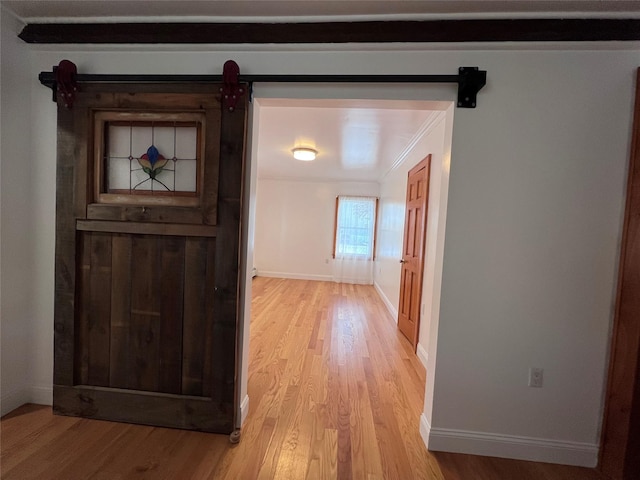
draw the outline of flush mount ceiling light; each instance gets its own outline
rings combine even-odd
[[[305,161],[311,161],[315,159],[318,152],[314,149],[306,147],[297,147],[292,150],[294,158],[298,160]]]

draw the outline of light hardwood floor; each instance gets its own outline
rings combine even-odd
[[[226,436],[51,415],[50,407],[27,405],[2,418],[0,470],[4,479],[102,479],[335,479],[558,480],[565,479],[594,480],[603,478],[593,470],[537,463],[464,455],[427,452],[418,432],[419,417],[423,407],[425,372],[405,338],[401,336],[373,287],[257,277],[254,281],[249,378],[250,410],[239,445],[230,445]]]

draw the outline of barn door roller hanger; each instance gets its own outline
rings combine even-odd
[[[58,91],[62,94],[66,104],[71,108],[75,94],[81,82],[128,83],[167,83],[190,82],[223,83],[223,100],[227,108],[233,110],[233,98],[245,93],[238,83],[247,83],[251,86],[255,82],[274,83],[454,83],[458,85],[457,106],[461,108],[476,108],[477,94],[486,83],[487,72],[476,67],[459,67],[457,75],[308,75],[286,74],[278,75],[240,74],[238,66],[234,61],[230,60],[225,63],[222,75],[176,75],[78,74],[75,65],[68,60],[64,60],[50,72],[41,72],[39,76],[40,82],[53,90],[53,98],[56,102]]]

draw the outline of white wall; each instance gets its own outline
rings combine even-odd
[[[22,26],[4,8],[0,10],[1,20],[1,115],[0,126],[1,130],[0,153],[1,176],[0,185],[1,196],[0,273],[1,364],[0,409],[2,415],[29,400],[29,381],[28,376],[30,323],[32,319],[31,298],[31,286],[36,269],[31,257],[33,233],[31,195],[33,188],[30,178],[31,172],[31,160],[29,155],[30,79],[29,53],[24,43],[15,36]]]
[[[332,280],[332,257],[335,211],[335,200],[338,195],[354,195],[379,196],[379,186],[378,182],[321,182],[258,178],[257,189],[255,252],[254,264],[261,276],[323,280]]]
[[[439,330],[430,340],[437,344],[430,447],[588,465],[596,465],[607,355],[608,333],[612,318],[626,170],[629,148],[634,70],[640,63],[638,51],[512,52],[481,63],[492,73],[489,88],[481,98],[482,120],[471,122],[472,111],[457,110],[454,129]],[[545,368],[545,383],[542,389],[527,388],[527,370],[532,366]]]
[[[426,233],[425,260],[421,309],[421,316],[417,354],[426,367],[428,352],[428,342],[431,318],[437,318],[437,311],[432,311],[439,306],[439,292],[442,270],[442,255],[445,225],[451,135],[446,136],[447,126],[453,122],[453,108],[450,102],[446,105],[434,105],[434,111],[421,128],[420,135],[415,138],[413,147],[407,153],[402,162],[381,179],[381,186],[376,269],[376,286],[396,321],[399,301],[401,268],[399,261],[402,255],[405,213],[407,179],[408,171],[428,155],[432,154],[430,173],[430,179]]]
[[[275,47],[235,47],[227,51],[179,51],[190,47],[69,47],[57,46],[31,47],[31,151],[18,177],[30,172],[31,214],[38,231],[29,232],[30,241],[16,245],[11,254],[32,259],[29,288],[33,316],[27,319],[33,334],[28,348],[32,361],[30,383],[51,386],[53,303],[53,267],[56,111],[49,90],[37,84],[36,75],[66,57],[76,62],[82,73],[219,73],[225,60],[233,57],[245,73],[454,73],[460,65],[477,65],[488,71],[488,85],[479,93],[477,110],[455,110],[441,296],[439,317],[430,319],[429,366],[422,431],[431,448],[588,464],[595,462],[601,416],[609,328],[611,324],[631,123],[634,72],[640,61],[639,44],[612,43],[608,44],[559,45],[454,45],[431,50],[419,44],[409,48],[368,46],[369,51],[335,51],[287,46],[287,51],[274,51]],[[447,85],[359,86],[257,85],[256,97],[406,98],[454,101],[456,89]],[[527,388],[527,370],[531,365],[545,368],[545,388]],[[19,366],[11,365],[7,375],[20,376]],[[20,96],[21,87],[14,83],[10,93]],[[3,153],[2,178],[7,174]]]

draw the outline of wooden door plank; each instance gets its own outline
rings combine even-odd
[[[204,149],[204,177],[202,180],[203,190],[202,205],[203,221],[205,224],[214,225],[217,223],[217,208],[219,176],[220,150],[220,136],[221,114],[220,108],[211,108],[206,111],[206,116],[205,120],[206,124],[204,135],[205,144]]]
[[[98,386],[109,386],[111,311],[111,236],[107,234],[93,233],[91,239],[90,294],[88,337],[89,343],[89,367],[88,384]]]
[[[87,212],[87,206],[93,199],[93,183],[87,180],[93,178],[93,162],[88,160],[93,157],[93,146],[89,140],[90,136],[90,117],[89,112],[85,109],[74,109],[75,126],[74,130],[75,144],[74,152],[75,162],[75,169],[74,188],[75,192],[73,200],[74,202],[73,218],[86,218]]]
[[[76,98],[73,108],[89,106],[96,109],[128,109],[138,111],[156,111],[163,110],[171,112],[200,111],[212,108],[219,108],[220,100],[219,84],[194,84],[140,83],[135,85],[120,83],[94,83],[88,82],[82,84],[82,91]],[[203,95],[189,95],[199,93]]]
[[[230,415],[209,398],[146,392],[134,392],[130,390],[85,386],[54,386],[54,394],[66,407],[60,412],[67,415],[91,418],[187,429],[218,433],[231,433],[233,426]]]
[[[131,357],[132,347],[130,334],[131,330],[131,283],[132,239],[130,235],[114,235],[112,241],[112,272],[111,295],[111,318],[110,371],[109,386],[119,388],[125,388],[129,387],[130,372],[133,366]]]
[[[197,224],[202,223],[202,214],[200,210],[192,207],[174,207],[146,205],[145,206],[119,205],[93,203],[87,206],[87,218],[94,220],[123,221],[140,222],[151,222],[181,224]]]
[[[69,110],[64,107],[60,98],[58,108],[56,188],[56,232],[55,257],[54,327],[54,383],[61,385],[73,385],[74,379],[75,290],[76,264],[76,238],[74,214],[76,189],[75,178],[77,159],[75,154],[77,145],[75,133],[83,113],[83,109]]]
[[[134,235],[132,241],[131,321],[131,340],[134,351],[133,366],[130,379],[130,388],[153,391],[158,388],[159,340],[160,327],[159,278],[157,238],[148,236]]]
[[[244,95],[233,112],[223,109],[222,114],[219,179],[221,179],[218,194],[218,233],[216,238],[215,279],[214,305],[216,314],[213,326],[213,364],[212,378],[216,387],[215,396],[223,403],[233,407],[235,415],[236,395],[235,384],[239,359],[237,358],[239,295],[239,270],[240,260],[239,256],[242,202],[242,192],[244,169],[245,120],[246,97]]]
[[[205,303],[207,243],[205,239],[191,237],[186,239],[185,250],[184,301],[184,317],[182,349],[183,353],[182,372],[182,393],[186,395],[202,395],[203,366],[204,362],[204,342],[203,333],[205,329]]]
[[[80,251],[78,269],[79,267],[78,280],[79,284],[78,293],[77,310],[78,320],[75,331],[76,336],[75,343],[75,382],[82,384],[89,384],[89,334],[90,304],[91,299],[90,295],[91,265],[91,232],[83,232],[77,244]]]
[[[204,362],[202,386],[203,384],[203,396],[212,397],[215,390],[212,375],[214,358],[213,353],[213,327],[217,313],[215,310],[215,294],[214,290],[215,280],[215,267],[216,245],[215,239],[209,239],[207,243],[205,291],[206,296],[205,305],[205,324],[203,333],[204,341],[204,349],[203,356]]]
[[[208,225],[188,225],[161,223],[149,223],[122,221],[78,220],[76,230],[85,231],[116,233],[145,234],[152,235],[177,236],[191,236],[214,237],[216,234],[216,227]]]
[[[165,237],[160,240],[161,260],[160,274],[161,278],[160,291],[161,302],[160,333],[159,337],[160,347],[160,354],[158,391],[162,392],[180,394],[182,387],[182,337],[184,292],[183,291],[184,277],[185,237]]]

